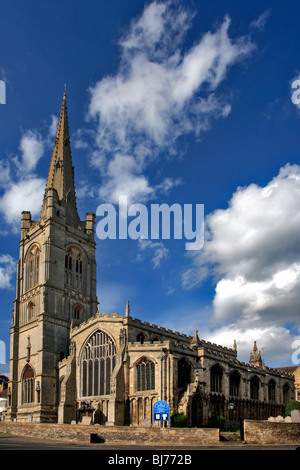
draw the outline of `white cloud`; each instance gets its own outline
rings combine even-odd
[[[46,148],[53,144],[51,137],[55,134],[54,129],[57,123],[57,118],[51,115],[51,122],[47,129],[45,137],[44,138],[38,130],[26,130],[21,137],[19,146],[20,154],[10,158],[0,160],[0,187],[2,190],[2,194],[0,198],[0,211],[3,215],[4,219],[15,233],[20,230],[21,211],[26,210],[31,211],[33,217],[40,215],[41,206],[46,180],[40,177],[36,174],[36,170],[38,163],[43,156]]]
[[[6,254],[7,255],[0,255],[0,289],[9,289],[13,287],[11,284],[12,279],[14,274],[16,270],[16,262],[10,255]]]
[[[270,14],[270,10],[266,10],[255,20],[252,21],[250,25],[251,28],[260,30],[261,31],[263,30],[268,19]]]
[[[279,366],[289,361],[293,352],[290,330],[281,326],[271,325],[262,327],[256,326],[246,329],[239,328],[236,324],[221,327],[212,332],[207,331],[205,335],[205,339],[211,342],[232,348],[235,339],[237,342],[237,349],[238,359],[245,362],[249,362],[251,352],[252,352],[254,341],[256,341],[263,360],[268,366],[271,360],[273,365]]]
[[[56,134],[58,123],[59,120],[57,116],[53,115],[51,117],[51,123],[49,127],[49,138],[52,138],[56,136]]]
[[[300,272],[300,245],[299,241],[300,225],[300,165],[285,165],[274,179],[263,188],[253,184],[247,187],[237,189],[230,201],[227,209],[217,210],[206,218],[206,239],[203,251],[192,254],[193,266],[183,274],[182,281],[185,288],[199,287],[204,280],[212,276],[216,282],[213,320],[216,324],[225,326],[218,332],[230,331],[233,324],[236,329],[246,334],[255,328],[263,332],[279,329],[286,338],[288,333],[287,324],[299,324]]]
[[[108,200],[112,203],[119,203],[119,196],[127,196],[128,204],[130,204],[136,199],[142,201],[148,198],[153,193],[153,189],[149,185],[148,181],[143,175],[139,175],[136,169],[136,162],[132,156],[116,154],[110,162],[109,162],[107,170],[108,183],[100,188],[99,193],[102,198]]]
[[[141,17],[133,21],[127,35],[120,41],[121,53],[120,68],[115,76],[107,76],[90,88],[89,118],[96,120],[98,126],[97,133],[98,152],[93,153],[92,163],[101,169],[107,190],[114,185],[114,177],[110,177],[110,158],[114,164],[124,157],[124,165],[135,163],[135,173],[131,172],[133,185],[129,189],[132,197],[151,194],[152,185],[143,175],[149,164],[156,164],[158,155],[164,150],[170,155],[177,154],[179,138],[192,133],[197,136],[210,128],[212,120],[227,116],[230,111],[230,104],[222,97],[217,95],[217,88],[226,76],[228,69],[250,53],[253,49],[252,43],[246,38],[231,39],[228,33],[230,22],[228,16],[215,32],[208,32],[189,50],[183,52],[183,41],[186,31],[191,27],[192,13],[176,2],[168,1],[161,3],[154,1],[145,8]]]
[[[41,210],[41,203],[45,187],[45,180],[37,177],[29,177],[28,179],[19,181],[15,183],[12,183],[0,200],[0,210],[4,215],[6,222],[12,226],[13,231],[20,231],[21,212],[25,210],[31,211],[33,217],[39,215]]]
[[[22,153],[21,163],[20,161],[18,164],[20,170],[25,172],[29,172],[35,169],[38,162],[43,155],[44,151],[44,144],[41,137],[36,130],[34,131],[26,131],[23,135],[20,142],[20,149]]]
[[[153,269],[157,269],[160,265],[163,259],[167,258],[169,251],[164,245],[163,242],[159,241],[158,242],[154,242],[150,240],[138,239],[139,245],[140,250],[153,250],[154,254],[153,258],[152,256]],[[138,254],[138,260],[142,259]]]

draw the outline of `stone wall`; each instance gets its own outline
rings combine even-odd
[[[123,426],[117,427],[112,427],[96,425],[78,425],[40,424],[34,424],[12,423],[0,422],[0,432],[46,439],[64,440],[86,442],[94,442],[129,446],[136,445],[184,446],[182,445],[197,446],[205,444],[215,444],[219,443],[219,429],[189,428],[155,428],[127,427]]]
[[[300,423],[296,423],[274,422],[267,421],[245,420],[244,423],[244,439],[247,444],[300,444]]]

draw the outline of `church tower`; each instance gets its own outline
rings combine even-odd
[[[30,212],[22,212],[20,250],[17,272],[16,294],[12,319],[10,353],[10,380],[8,392],[8,406],[7,419],[20,421],[49,422],[56,422],[59,390],[57,363],[69,354],[69,341],[71,328],[95,315],[97,310],[96,286],[95,235],[95,215],[87,212],[85,221],[81,221],[77,210],[68,121],[66,95],[65,91],[63,99],[40,216],[37,221],[32,220]]]

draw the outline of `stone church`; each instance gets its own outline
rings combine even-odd
[[[66,93],[64,93],[40,216],[38,220],[32,220],[30,212],[22,212],[21,225],[20,253],[17,268],[16,294],[12,319],[10,349],[10,377],[8,387],[8,408],[5,419],[20,422],[76,423],[89,422],[110,425],[133,425],[142,426],[159,425],[153,421],[152,405],[159,400],[167,401],[170,407],[170,417],[184,412],[189,426],[208,426],[215,417],[221,416],[230,421],[244,419],[264,419],[284,413],[285,404],[294,398],[294,377],[282,371],[266,367],[255,342],[249,363],[238,362],[236,342],[231,349],[199,339],[197,330],[192,337],[132,317],[128,300],[124,302],[124,314],[100,313],[96,296],[95,215],[87,212],[85,220],[81,221],[77,211],[67,112]]]

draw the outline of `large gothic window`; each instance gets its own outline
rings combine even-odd
[[[116,351],[116,347],[114,342],[110,336],[101,330],[98,330],[90,337],[83,351],[80,367],[81,373],[81,393],[82,397],[89,396],[110,395],[110,381],[112,372],[115,366]]]
[[[155,390],[155,366],[154,362],[145,358],[140,361],[139,362],[136,367],[137,381],[137,391]]]
[[[222,380],[223,372],[221,367],[218,363],[211,368],[211,375],[210,373],[211,381],[211,391],[216,392],[222,392]]]
[[[28,290],[36,286],[39,282],[39,278],[40,258],[40,252],[39,247],[35,246],[30,249],[30,250],[27,256],[26,261],[26,290]]]
[[[22,401],[24,404],[27,403],[33,403],[34,401],[34,393],[35,379],[35,375],[33,370],[32,367],[27,364],[24,371],[23,375],[22,386]]]
[[[65,256],[65,283],[71,287],[73,287],[77,289],[82,290],[83,282],[83,256],[78,247],[72,246],[67,249]]]

